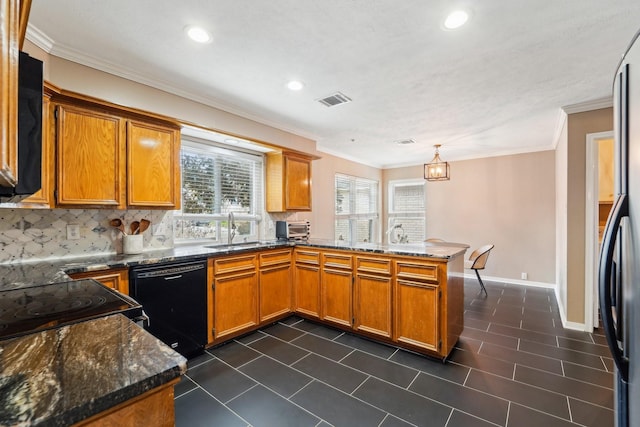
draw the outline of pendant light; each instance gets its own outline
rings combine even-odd
[[[428,181],[444,181],[450,179],[450,168],[448,162],[443,162],[440,158],[439,154],[439,150],[440,144],[434,145],[435,149],[435,154],[433,158],[430,163],[424,164],[424,178]]]

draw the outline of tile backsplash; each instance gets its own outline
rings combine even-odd
[[[127,228],[132,221],[144,218],[150,220],[152,225],[162,225],[163,235],[153,235],[151,227],[144,233],[144,250],[173,248],[172,211],[156,210],[116,210],[94,209],[0,209],[0,263],[68,258],[103,254],[116,254],[122,252],[122,236],[120,231],[108,225],[112,218],[121,218]],[[80,238],[76,240],[67,240],[67,225],[78,225],[80,232]]]

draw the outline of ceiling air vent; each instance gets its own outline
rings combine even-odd
[[[320,99],[318,99],[318,102],[328,107],[330,107],[341,104],[346,103],[351,101],[351,98],[350,98],[343,94],[339,92],[336,92],[336,93],[327,97]]]
[[[396,144],[401,145],[405,145],[414,144],[415,142],[415,140],[411,139],[404,139],[406,140],[402,140],[396,141]]]

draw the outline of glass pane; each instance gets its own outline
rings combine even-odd
[[[417,212],[424,211],[424,185],[396,185],[394,188],[392,212]]]
[[[335,240],[341,240],[350,241],[349,220],[347,219],[337,219],[335,222]]]
[[[358,179],[355,181],[356,195],[356,201],[355,212],[359,214],[368,214],[377,212],[377,183],[372,181]]]
[[[416,243],[424,241],[425,237],[425,222],[423,217],[405,217],[401,218],[396,218],[395,224],[399,227],[392,230],[393,234],[389,236],[392,243]]]
[[[174,239],[208,239],[219,240],[219,236],[217,234],[217,221],[213,220],[189,220],[174,218]]]
[[[373,220],[369,219],[367,220],[359,220],[355,221],[356,225],[356,235],[357,233],[356,240],[358,242],[372,242],[373,230]]]
[[[340,175],[336,175],[335,180],[336,193],[335,212],[337,214],[347,214],[351,213],[351,186],[349,177]]]
[[[209,214],[214,213],[215,195],[216,195],[214,158],[202,156],[188,151],[182,150],[181,154],[182,168],[182,210],[184,213],[199,214]]]

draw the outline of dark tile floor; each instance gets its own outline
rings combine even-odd
[[[292,316],[281,322],[206,352],[190,360],[187,374],[176,387],[175,409],[177,426],[405,426],[455,427],[468,426],[549,427],[578,425],[600,427],[613,426],[613,367],[603,335],[563,330],[553,290],[487,282],[488,297],[479,297],[477,281],[466,280],[465,329],[447,364],[406,351],[379,344]]]

